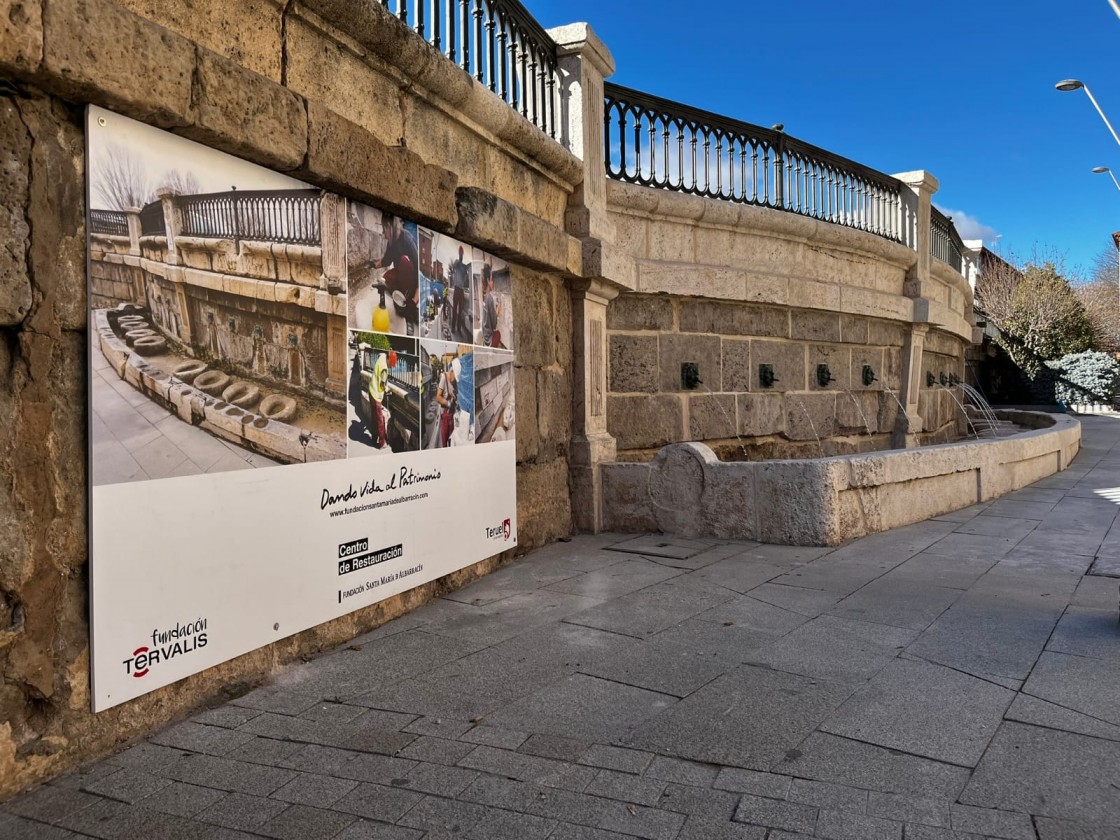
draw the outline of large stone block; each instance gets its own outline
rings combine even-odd
[[[759,437],[782,433],[785,429],[785,409],[784,396],[779,393],[750,393],[737,395],[738,407],[738,433],[744,436]]]
[[[627,532],[644,531],[655,531],[658,527],[653,512],[649,489],[650,479],[650,465],[643,463],[611,463],[601,466],[601,474],[604,518],[603,527],[607,530]]]
[[[537,416],[540,438],[540,450],[537,461],[551,460],[557,457],[566,457],[567,449],[571,437],[572,421],[572,408],[571,379],[566,370],[540,370],[537,376],[538,385],[537,392],[538,411]]]
[[[537,418],[537,369],[520,364],[515,364],[514,373],[515,397],[518,414],[523,417]],[[539,426],[536,422],[520,423],[516,429],[516,458],[519,463],[536,460],[539,452],[540,440]]]
[[[674,312],[672,299],[665,295],[650,295],[627,293],[616,297],[607,307],[607,327],[612,330],[650,330],[667,331],[672,329]]]
[[[881,390],[883,386],[883,378],[888,374],[884,364],[884,350],[880,348],[864,347],[852,347],[851,352],[851,388],[858,389]],[[863,379],[864,366],[868,366],[876,379],[869,385],[865,385]]]
[[[348,49],[339,49],[334,41],[297,16],[288,16],[286,33],[287,67],[285,82],[288,88],[307,99],[328,103],[341,116],[367,130],[380,142],[389,146],[397,144],[404,133],[401,103],[401,86],[395,78],[382,72]],[[337,96],[339,90],[362,91],[359,96]]]
[[[637,392],[653,393],[658,390],[659,375],[658,348],[659,341],[657,336],[616,335],[610,336],[609,365],[609,390],[616,393]]]
[[[806,345],[798,343],[756,340],[751,342],[752,390],[763,390],[758,377],[758,367],[763,364],[772,365],[776,380],[771,389],[775,391],[800,391],[806,389]]]
[[[279,0],[226,0],[220,3],[200,3],[195,0],[118,0],[121,6],[236,62],[245,68],[277,82],[281,82],[283,11],[285,4]]]
[[[735,437],[737,433],[736,410],[736,394],[694,394],[688,398],[689,424],[689,439],[694,441],[715,440]]]
[[[679,270],[688,270],[697,262],[694,246],[694,236],[695,228],[689,224],[671,222],[663,220],[656,224],[656,235],[650,236],[649,247],[649,259],[656,261],[670,263],[689,264],[688,268],[682,264]]]
[[[660,447],[684,439],[683,408],[681,398],[675,395],[662,395],[649,397],[607,396],[607,416],[608,432],[617,439],[618,450]]]
[[[192,106],[192,83],[196,60],[196,47],[190,41],[125,10],[110,0],[52,0],[43,8],[44,68],[51,76],[50,87],[69,99],[94,102],[145,122],[162,127],[189,125]]]
[[[677,295],[733,299],[743,299],[746,277],[744,272],[734,269],[686,264],[673,264],[638,260],[638,290],[649,293],[667,293]]]
[[[837,395],[832,391],[813,394],[787,394],[784,401],[786,428],[786,435],[793,440],[819,440],[834,435],[836,428],[836,411]]]
[[[727,392],[739,392],[751,390],[755,374],[751,369],[750,347],[751,341],[744,339],[725,338],[721,341],[722,367],[722,386],[718,389]]]
[[[535,271],[510,264],[511,277],[516,293],[513,297],[514,346],[519,364],[539,368],[547,367],[557,362],[556,332],[553,326],[556,317],[554,296],[551,284],[545,276]]]
[[[27,74],[39,67],[43,54],[43,43],[42,0],[0,0],[0,70],[17,75]]]
[[[836,422],[843,429],[852,433],[871,435],[881,430],[878,425],[879,417],[879,394],[875,392],[849,392],[836,394]]]
[[[840,342],[841,338],[840,315],[834,312],[823,312],[796,309],[791,311],[791,337],[795,339],[815,341]]]
[[[840,512],[836,489],[840,466],[826,461],[805,463],[768,462],[757,465],[755,491],[758,537],[762,541],[793,545],[832,545],[840,540]],[[790,498],[797,499],[797,504],[790,504]]]
[[[660,364],[659,389],[663,392],[677,392],[683,390],[681,379],[681,367],[683,363],[694,363],[698,365],[702,389],[717,386],[722,381],[721,366],[720,338],[714,336],[667,333],[659,336],[659,360]]]
[[[556,539],[570,534],[572,525],[568,480],[568,465],[565,459],[556,459],[546,464],[521,464],[517,469],[518,546],[528,548],[543,545]]]
[[[789,311],[783,308],[721,302],[706,300],[695,301],[687,300],[680,303],[680,327],[682,332],[702,332],[719,334],[725,336],[748,336],[787,337],[789,333]]]
[[[456,190],[457,223],[455,229],[456,236],[504,257],[517,260],[548,270],[566,270],[568,265],[570,237],[560,228],[487,191],[474,187],[461,187]]]
[[[30,199],[28,215],[33,233],[29,256],[35,288],[40,296],[39,313],[50,311],[50,318],[60,330],[79,330],[85,327],[88,317],[86,272],[85,189],[84,179],[85,143],[81,114],[59,103],[43,99],[24,99],[20,104],[23,121],[30,130],[33,138]],[[125,268],[121,274],[126,278],[120,299],[131,295],[126,286],[131,277]]]
[[[809,387],[813,390],[835,390],[843,391],[852,387],[851,372],[851,352],[849,347],[845,345],[813,344],[808,346],[808,367]],[[818,368],[822,365],[826,366],[832,381],[824,385],[819,385]]]
[[[649,218],[616,212],[610,216],[615,225],[614,243],[619,250],[634,258],[644,258],[648,256],[647,240],[649,224]]]
[[[906,327],[900,323],[878,319],[870,319],[868,325],[868,344],[878,346],[885,346],[900,347],[904,344],[906,335]]]
[[[26,209],[30,201],[29,197],[32,137],[22,119],[17,101],[3,97],[0,101],[0,276],[5,280],[0,286],[0,326],[10,326],[20,323],[32,306],[32,289],[27,257],[30,232]]]
[[[455,201],[456,176],[448,170],[425,163],[418,155],[403,147],[391,147],[381,143],[361,127],[339,116],[327,107],[316,102],[308,102],[308,149],[306,171],[307,178],[336,191],[372,202],[439,230],[453,230],[458,217]]]
[[[281,85],[242,67],[233,60],[199,48],[195,89],[196,123],[181,132],[185,135],[235,155],[253,160],[269,168],[285,171],[296,169],[303,163],[307,150],[307,119],[303,100]]]
[[[869,319],[854,315],[840,314],[840,326],[841,340],[846,343],[868,344],[869,326]]]

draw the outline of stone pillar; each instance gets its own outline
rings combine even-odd
[[[327,314],[327,377],[325,388],[329,395],[342,398],[346,398],[347,370],[347,354],[348,342],[346,316]]]
[[[570,450],[570,475],[573,521],[578,530],[598,533],[602,528],[602,500],[600,464],[616,460],[616,440],[608,433],[606,424],[607,348],[606,312],[608,304],[621,291],[617,285],[601,279],[575,281],[572,286],[574,347],[573,372],[573,438]]]
[[[901,352],[902,376],[900,392],[900,401],[905,407],[905,415],[900,416],[896,422],[892,443],[893,448],[911,448],[918,445],[917,434],[923,430],[923,423],[919,410],[919,399],[921,388],[925,386],[925,372],[922,365],[923,360],[924,340],[929,328],[928,324],[913,324],[910,328]]]
[[[322,271],[320,278],[320,288],[331,294],[339,294],[345,291],[347,265],[346,260],[346,199],[335,194],[324,192],[320,200],[321,257]]]
[[[175,241],[177,236],[182,232],[183,225],[181,212],[174,201],[178,194],[174,189],[166,187],[157,190],[157,196],[161,202],[164,216],[167,247],[167,263],[171,265],[180,265],[181,261],[177,252]]]
[[[938,190],[939,182],[934,176],[922,169],[893,175],[911,189],[912,195],[904,195],[903,200],[909,223],[904,226],[904,237],[908,245],[916,250],[917,259],[905,284],[904,293],[912,298],[924,298],[923,290],[928,288],[930,282],[931,246],[931,217],[932,195]]]
[[[569,234],[585,240],[592,238],[613,241],[613,227],[607,213],[605,159],[603,141],[604,99],[604,79],[614,73],[614,62],[609,50],[586,23],[574,23],[547,31],[557,44],[561,84],[561,142],[584,163],[583,179],[571,196],[566,214],[566,226]]]
[[[124,212],[128,231],[129,241],[129,254],[135,256],[140,256],[141,252],[140,247],[141,228],[140,215],[140,208],[127,208]]]

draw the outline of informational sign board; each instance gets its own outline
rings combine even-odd
[[[464,242],[93,106],[87,115],[90,333],[91,568],[92,702],[98,712],[295,633],[398,594],[510,548],[517,541],[511,284],[507,263]]]

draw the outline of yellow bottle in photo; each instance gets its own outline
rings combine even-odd
[[[386,289],[384,285],[380,283],[375,285],[379,293],[379,302],[373,313],[372,322],[372,331],[380,333],[388,333],[390,329],[390,319],[386,304],[385,293]]]

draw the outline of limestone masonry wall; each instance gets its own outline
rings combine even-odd
[[[87,314],[84,179],[84,105],[94,103],[403,215],[491,250],[509,260],[515,295],[519,552],[569,534],[568,453],[571,437],[572,315],[568,278],[578,268],[579,243],[565,232],[565,209],[581,168],[578,161],[499,102],[479,104],[472,80],[421,43],[377,4],[243,0],[215,3],[84,0],[0,0],[0,389],[0,529],[0,798],[13,793],[208,702],[245,691],[288,660],[341,642],[493,569],[504,557],[496,557],[357,613],[317,627],[98,715],[89,713],[86,388]],[[130,300],[143,282],[159,285],[160,243],[146,241],[143,256],[127,259],[128,244],[101,237],[94,272],[95,300]],[[213,255],[188,250],[187,270],[210,271]],[[200,301],[221,292],[195,285]]]
[[[649,460],[662,445],[686,441],[706,441],[720,457],[731,460],[812,457],[890,448],[905,431],[919,425],[905,415],[908,403],[921,421],[917,439],[926,443],[956,437],[958,410],[951,394],[939,385],[907,394],[911,334],[916,317],[914,276],[919,254],[907,246],[806,218],[613,182],[608,185],[608,204],[615,229],[615,247],[632,258],[634,291],[615,298],[608,307],[609,357],[607,429],[616,440],[620,459]],[[928,329],[920,356],[922,371],[963,376],[963,353],[972,329],[967,319],[972,297],[961,276],[937,269],[922,287],[923,305],[939,307],[945,323]],[[681,367],[685,362],[697,363],[702,384],[690,390],[681,383]],[[760,381],[760,365],[769,365],[775,379],[768,385]],[[816,377],[822,364],[831,380],[822,385]],[[864,384],[864,366],[868,366],[875,380]]]

